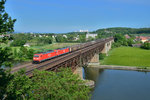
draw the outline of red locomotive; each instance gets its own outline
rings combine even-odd
[[[102,43],[109,39],[113,38],[112,37],[110,38],[104,39],[92,41],[84,43],[78,44],[79,45],[74,45],[69,47],[58,49],[52,51],[48,51],[43,53],[34,54],[33,60],[33,64],[35,62],[41,63],[39,62],[45,61],[49,59],[51,59],[58,56],[71,52],[73,52],[82,48],[90,46],[98,43]]]
[[[49,51],[42,53],[34,54],[33,61],[34,64],[36,62],[39,63],[43,61],[48,60],[61,55],[65,54],[70,52],[69,48],[60,48],[62,49],[58,49],[50,51]]]

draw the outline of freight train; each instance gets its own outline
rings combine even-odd
[[[54,50],[41,53],[35,54],[34,53],[33,59],[33,63],[39,63],[53,58],[66,54],[80,49],[86,47],[90,46],[96,43],[100,43],[105,42],[103,41],[108,39],[100,39],[102,40],[97,40],[84,43],[78,44],[79,45],[75,45],[68,47]]]

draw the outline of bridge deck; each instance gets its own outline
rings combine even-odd
[[[39,64],[33,64],[31,63],[19,66],[12,69],[12,73],[13,73],[23,68],[27,69],[26,70],[26,75],[31,76],[32,76],[32,72],[34,69],[43,70],[55,70],[55,66],[56,66],[70,60],[75,57],[80,56],[82,54],[94,49],[99,46],[101,46],[102,49],[104,45],[104,44],[109,41],[113,39],[108,39],[103,41],[102,41],[98,43],[97,42],[93,44],[95,45],[90,45],[84,48],[82,48],[73,52],[67,53],[69,54],[62,55],[58,57],[52,59],[41,63]],[[70,67],[69,65],[68,67]]]

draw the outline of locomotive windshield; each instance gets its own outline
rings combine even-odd
[[[34,57],[39,57],[39,55],[34,55]]]

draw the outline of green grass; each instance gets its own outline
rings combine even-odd
[[[146,67],[150,67],[150,50],[145,50],[140,48],[126,47],[118,47],[120,48],[115,48],[109,52],[109,56],[107,57],[105,57],[105,59],[99,62],[101,62],[101,64],[108,65],[116,65],[129,66]]]
[[[53,50],[59,48],[61,48],[69,46],[79,44],[77,43],[55,43],[53,44],[41,46],[37,46],[29,47],[35,50],[45,50],[43,51],[49,50]]]
[[[44,52],[49,50],[53,50],[59,48],[68,47],[66,46],[76,45],[80,43],[52,43],[54,44],[49,44],[41,46],[37,46],[27,47],[29,49],[34,49],[36,51]],[[13,51],[15,48],[18,50],[21,48],[19,47],[12,47]]]

